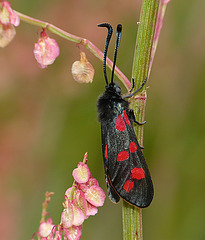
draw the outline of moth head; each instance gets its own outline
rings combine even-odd
[[[106,92],[107,92],[118,95],[119,96],[121,96],[121,89],[118,83],[111,83],[107,85],[106,85],[105,89],[106,87]]]

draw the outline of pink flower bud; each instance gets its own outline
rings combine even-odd
[[[87,213],[87,202],[85,198],[84,194],[81,190],[77,189],[75,191],[76,203],[79,208],[80,208],[84,215],[85,220],[86,219],[88,218]]]
[[[73,205],[70,201],[69,199],[68,202],[67,208],[64,209],[61,216],[61,221],[64,227],[67,228],[71,227],[73,224],[74,215],[73,212]]]
[[[94,206],[88,202],[87,203],[87,213],[86,211],[87,216],[91,216],[89,215],[95,216],[93,215],[97,214],[98,210],[97,207]]]
[[[80,61],[75,61],[72,66],[72,73],[74,80],[80,83],[92,83],[94,75],[94,70],[93,66],[89,63],[84,52],[81,52],[80,55]]]
[[[99,184],[97,180],[95,178],[91,177],[92,178],[89,178],[88,182],[85,184],[89,187],[93,185],[98,186],[99,186]]]
[[[65,193],[65,200],[70,199],[71,199],[72,187],[71,187],[67,189]]]
[[[9,2],[5,1],[1,2],[0,3],[0,23],[4,25],[13,24],[11,25],[18,26],[20,23],[20,19],[19,17],[12,9]]]
[[[69,228],[65,229],[64,229],[66,236],[67,236],[68,240],[79,240],[81,238],[82,234],[82,225],[80,226],[73,226]]]
[[[5,47],[12,41],[16,33],[15,29],[11,24],[5,25],[1,25],[0,23],[0,47],[4,48]]]
[[[86,190],[85,195],[86,200],[93,205],[97,207],[103,206],[105,198],[106,198],[106,196],[104,192],[100,187],[94,185],[90,187]]]
[[[54,240],[62,240],[62,236],[60,231],[58,229],[55,233],[55,235]]]
[[[76,182],[81,183],[86,183],[89,179],[90,175],[91,175],[88,167],[87,164],[85,164],[81,162],[79,162],[78,167],[75,169],[74,169],[72,174]]]
[[[42,237],[48,237],[48,236],[51,232],[54,226],[52,223],[52,220],[49,218],[46,222],[42,222],[39,227],[39,235]]]
[[[73,204],[73,225],[78,226],[79,226],[84,222],[85,218],[83,213],[80,208],[75,205],[77,204]]]
[[[47,66],[52,64],[59,55],[60,54],[60,50],[58,45],[56,41],[55,40],[50,38],[45,32],[45,30],[44,29],[41,33],[41,37],[39,38],[37,43],[35,43],[34,53],[35,57],[41,68],[46,68]]]

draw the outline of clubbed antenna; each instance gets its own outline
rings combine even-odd
[[[111,79],[111,83],[113,83],[114,73],[116,63],[117,55],[118,50],[120,42],[122,29],[122,25],[120,24],[118,24],[117,27],[116,39],[116,43],[114,57],[113,66]]]
[[[103,68],[105,80],[107,85],[108,85],[107,75],[106,70],[106,61],[108,48],[111,37],[112,37],[113,29],[111,25],[107,23],[101,23],[103,24],[98,24],[98,27],[106,27],[108,30],[106,41],[105,46],[104,53],[103,64]]]

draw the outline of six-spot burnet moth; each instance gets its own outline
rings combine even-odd
[[[100,27],[106,27],[108,30],[104,52],[103,67],[104,75],[106,83],[105,91],[99,98],[97,104],[99,119],[101,125],[102,147],[106,182],[109,198],[115,203],[119,202],[120,197],[129,203],[140,208],[143,208],[149,206],[153,198],[154,192],[153,185],[149,171],[134,131],[132,125],[135,122],[139,124],[135,119],[133,110],[129,110],[129,103],[124,99],[131,97],[143,87],[146,82],[146,78],[140,88],[135,91],[124,96],[121,95],[121,88],[115,83],[113,81],[117,54],[121,36],[122,25],[118,23],[117,30],[117,34],[113,65],[112,74],[110,83],[108,83],[106,69],[106,60],[109,43],[112,35],[113,30],[111,25],[107,23],[97,25]]]

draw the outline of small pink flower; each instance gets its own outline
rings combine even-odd
[[[81,190],[77,189],[75,191],[75,196],[76,200],[75,204],[76,203],[83,213],[84,214],[84,218],[86,219],[88,218],[87,211],[87,202],[85,198],[84,194]]]
[[[94,206],[88,202],[87,203],[87,213],[86,211],[87,216],[95,216],[93,215],[97,214],[98,210],[97,207]]]
[[[97,180],[91,176],[87,182],[83,184],[79,184],[80,188],[83,192],[86,192],[89,187],[93,185],[98,186],[99,186],[99,184]]]
[[[82,234],[82,225],[78,226],[73,226],[69,228],[65,229],[64,230],[68,239],[69,240],[79,240],[81,238]]]
[[[91,175],[88,167],[87,164],[85,164],[81,162],[80,161],[77,168],[73,170],[73,174],[72,174],[76,182],[81,183],[86,183],[89,179],[90,175]]]
[[[59,55],[60,54],[60,50],[58,45],[56,41],[48,36],[45,32],[45,30],[44,29],[41,33],[41,37],[39,38],[37,43],[35,43],[34,53],[35,57],[41,68],[46,68],[47,66],[52,64]]]
[[[55,233],[55,235],[54,240],[62,240],[62,235],[60,231],[58,229]]]
[[[46,222],[42,222],[39,227],[39,235],[42,237],[46,237],[44,238],[48,237],[52,230],[54,226],[51,219],[49,218]]]
[[[71,227],[73,224],[74,215],[73,212],[73,205],[70,200],[66,201],[68,202],[67,206],[63,211],[61,216],[61,220],[64,227],[67,228]]]
[[[0,47],[4,48],[5,47],[12,41],[16,33],[14,26],[18,26],[20,24],[20,20],[18,15],[11,9],[10,4],[9,2],[5,1],[1,2],[0,0]]]
[[[11,24],[5,25],[0,24],[0,47],[4,48],[5,47],[12,41],[16,33],[16,30],[15,29]]]
[[[18,26],[20,23],[20,19],[19,17],[11,7],[10,3],[6,1],[2,1],[4,2],[0,2],[0,23],[4,25],[13,24],[11,25]]]
[[[90,187],[89,187],[85,193],[85,197],[88,202],[97,207],[103,206],[105,198],[106,198],[106,196],[104,192],[100,187],[94,185]]]
[[[84,222],[85,218],[83,213],[80,208],[75,205],[77,204],[73,204],[73,225],[78,226],[79,226]]]
[[[67,199],[71,199],[71,195],[72,187],[71,187],[67,189],[65,193],[65,201]]]
[[[99,186],[99,184],[97,180],[94,178],[92,177],[91,176],[86,184],[88,187],[95,185],[95,186]]]

